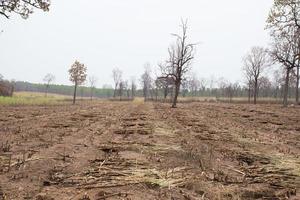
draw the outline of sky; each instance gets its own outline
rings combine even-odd
[[[45,13],[37,10],[26,20],[12,13],[10,20],[0,16],[0,72],[5,78],[39,83],[47,73],[55,74],[55,84],[72,84],[69,80],[68,70],[76,59],[88,66],[88,76],[95,76],[99,79],[96,86],[100,87],[105,84],[113,84],[112,75],[112,70],[117,67],[123,71],[123,79],[129,79],[134,76],[138,80],[144,70],[145,63],[150,63],[153,73],[159,74],[158,64],[166,60],[168,46],[175,40],[171,33],[179,33],[181,19],[188,19],[188,40],[192,43],[197,43],[195,58],[192,65],[193,71],[200,77],[208,78],[212,76],[216,78],[223,77],[231,81],[242,81],[242,58],[252,46],[262,46],[267,47],[270,39],[265,27],[268,14],[273,2],[272,0],[217,0],[211,1],[205,0],[83,0],[52,0],[50,11]]]

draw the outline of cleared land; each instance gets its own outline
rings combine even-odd
[[[84,103],[74,106],[68,105],[0,107],[0,199],[68,199],[109,199],[130,199],[134,200],[145,199],[259,199],[300,199],[300,107],[282,108],[278,105],[264,105],[258,106],[215,103],[192,103],[180,104],[177,109],[172,109],[166,104],[137,101],[131,102],[106,102],[96,101],[92,103]]]

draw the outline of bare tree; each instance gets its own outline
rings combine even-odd
[[[127,99],[130,99],[130,92],[131,88],[129,83],[128,80],[125,80],[124,83],[124,88],[126,92]]]
[[[4,80],[3,79],[3,75],[1,73],[0,75],[0,81]]]
[[[69,70],[70,78],[70,82],[71,80],[74,84],[74,92],[73,99],[73,103],[74,105],[76,100],[77,86],[78,86],[82,85],[85,81],[87,76],[86,71],[87,73],[87,69],[84,64],[82,64],[76,60],[74,64],[73,64]]]
[[[166,99],[171,90],[173,90],[174,84],[174,82],[172,78],[170,76],[169,78],[165,77],[157,77],[156,81],[155,82],[156,87],[161,90],[162,90],[163,94],[163,98]]]
[[[126,82],[122,80],[121,80],[119,84],[118,90],[118,94],[121,102],[123,95],[125,89],[126,91]]]
[[[3,17],[9,18],[10,13],[14,13],[18,14],[25,19],[28,18],[29,15],[33,13],[33,8],[40,9],[44,11],[49,11],[50,1],[51,0],[0,0],[0,15],[5,16]]]
[[[199,81],[200,90],[204,92],[206,90],[207,84],[207,80],[204,78],[200,78]]]
[[[143,95],[145,100],[147,100],[151,94],[150,93],[151,87],[152,89],[152,84],[153,80],[151,76],[151,71],[150,64],[148,63],[146,63],[144,67],[145,67],[145,70],[141,77],[141,83],[143,90]]]
[[[252,77],[248,80],[252,80],[254,85],[254,103],[255,105],[257,101],[258,89],[258,82],[260,77],[265,69],[268,65],[267,52],[264,48],[260,47],[253,47],[248,54],[244,57],[243,62],[244,60],[244,67],[243,69],[246,75],[247,76]]]
[[[197,95],[197,91],[199,90],[201,86],[200,86],[201,84],[199,80],[199,79],[195,73],[194,72],[190,79],[189,83],[189,87],[191,92],[193,96],[196,96]]]
[[[284,73],[279,70],[275,70],[277,71],[274,71],[273,75],[273,79],[272,84],[275,89],[274,93],[274,97],[277,99],[280,95],[281,98],[282,95],[280,91],[281,91],[282,87],[284,84],[284,77],[281,75]]]
[[[300,27],[300,1],[298,0],[274,0],[274,2],[273,7],[272,7],[267,20],[267,28],[273,29],[273,33],[278,32],[286,31],[291,28],[294,28],[299,29]]]
[[[133,100],[136,95],[137,86],[136,85],[136,81],[135,77],[131,77],[131,97]]]
[[[270,33],[274,40],[273,49],[273,58],[284,65],[286,74],[285,80],[284,99],[283,104],[287,107],[287,97],[289,85],[289,80],[291,71],[296,68],[297,79],[296,84],[296,102],[299,103],[299,78],[300,42],[300,0],[274,0],[274,4],[270,12],[267,22],[267,28],[271,31]]]
[[[271,91],[272,84],[268,77],[266,76],[262,76],[261,78],[260,76],[259,83],[259,93],[260,93],[262,97],[267,97],[272,95],[268,93]]]
[[[194,56],[194,50],[195,44],[188,43],[187,40],[187,28],[188,30],[187,22],[182,21],[181,28],[182,28],[182,32],[180,35],[176,34],[172,34],[176,37],[176,41],[175,44],[171,45],[168,50],[169,54],[169,58],[166,65],[161,65],[162,76],[167,78],[169,77],[173,78],[175,87],[175,94],[173,98],[172,107],[172,108],[176,108],[177,100],[182,82],[186,74],[190,69],[191,61],[193,60]]]
[[[285,79],[284,94],[283,105],[286,107],[288,104],[289,82],[291,73],[293,69],[298,67],[299,64],[298,57],[300,50],[300,41],[296,33],[291,33],[293,32],[285,33],[283,31],[281,35],[273,36],[274,41],[272,45],[272,49],[270,52],[271,58],[272,56],[273,61],[281,63],[284,66],[285,70],[284,69],[285,75]]]
[[[91,76],[89,77],[90,91],[90,99],[92,100],[93,99],[93,95],[96,85],[97,81],[98,81],[97,77],[93,76]]]
[[[116,95],[116,94],[118,87],[120,84],[122,80],[122,71],[120,69],[116,68],[114,69],[113,70],[112,74],[114,81],[115,85],[114,90],[114,96],[113,96],[115,99]]]
[[[251,95],[253,88],[253,77],[250,70],[249,69],[249,68],[244,66],[243,69],[243,73],[246,80],[247,89],[248,93],[248,103],[252,102],[251,101]]]
[[[55,80],[55,76],[52,74],[48,73],[48,75],[47,73],[43,79],[44,82],[46,87],[45,92],[45,97],[47,97],[48,91],[51,83]]]
[[[209,87],[210,91],[210,96],[214,95],[213,94],[213,91],[215,83],[216,82],[215,79],[214,75],[211,75],[209,79],[209,85],[210,89]]]

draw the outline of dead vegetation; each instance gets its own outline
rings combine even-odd
[[[0,199],[133,199],[278,199],[299,198],[300,181],[299,138],[299,111],[295,108],[286,110],[274,105],[249,107],[245,105],[238,105],[207,103],[194,103],[180,105],[175,111],[164,104],[133,102],[95,102],[91,104],[81,104],[71,107],[63,105],[48,107],[38,107],[30,106],[1,108],[0,131]]]

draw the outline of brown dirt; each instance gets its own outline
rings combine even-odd
[[[285,109],[275,105],[262,105],[258,106],[211,103],[196,103],[182,104],[176,109],[171,109],[168,104],[162,104],[135,102],[94,102],[89,104],[85,103],[74,106],[65,105],[44,107],[38,106],[0,107],[0,199],[26,199],[49,200],[53,199],[70,200],[128,199],[132,200],[173,199],[191,200],[202,199],[300,199],[300,107],[293,107]]]

